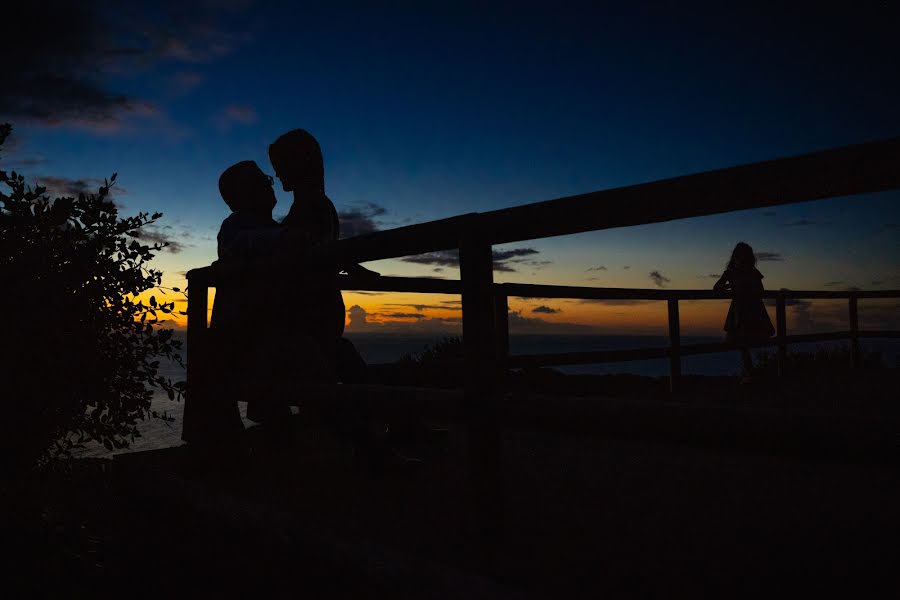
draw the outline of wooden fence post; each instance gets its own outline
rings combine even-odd
[[[509,355],[509,340],[508,297],[501,286],[495,286],[494,301],[494,308],[496,332],[498,379],[500,383],[506,378],[505,377]]]
[[[670,392],[677,392],[680,386],[681,370],[680,331],[678,298],[671,298],[667,300],[668,306],[668,315],[669,337],[670,346],[669,350],[670,368]]]
[[[467,228],[460,242],[460,264],[463,316],[463,334],[466,369],[466,406],[468,430],[468,467],[471,487],[476,549],[488,568],[493,564],[503,529],[503,514],[504,508],[501,465],[501,439],[497,401],[498,350],[493,278],[493,261],[491,245],[480,234],[477,221]]]
[[[858,368],[861,362],[860,358],[858,318],[858,297],[852,294],[849,298],[849,315],[850,337],[851,363],[853,368]]]
[[[207,392],[206,361],[206,349],[208,302],[208,285],[202,277],[192,276],[188,273],[187,335],[185,356],[187,368],[186,375],[186,389],[182,428],[182,439],[187,442],[200,441],[207,426],[204,417],[209,411],[210,396]]]
[[[777,367],[779,376],[783,376],[785,372],[787,355],[786,338],[786,333],[785,292],[779,292],[776,298],[776,329],[777,355]]]

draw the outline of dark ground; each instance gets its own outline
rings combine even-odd
[[[184,447],[122,456],[113,461],[74,460],[69,472],[40,478],[21,495],[17,522],[6,540],[19,543],[11,581],[47,590],[63,588],[79,596],[104,590],[142,596],[184,591],[186,585],[203,592],[244,590],[293,596],[308,592],[337,597],[593,597],[602,592],[630,596],[769,594],[793,588],[805,596],[846,590],[858,595],[888,586],[899,591],[900,493],[896,370],[888,369],[859,376],[767,381],[739,389],[733,379],[694,379],[674,399],[661,391],[661,380],[561,380],[549,373],[543,383],[533,377],[526,394],[514,380],[503,412],[509,419],[503,438],[503,485],[505,492],[505,531],[493,563],[486,563],[469,525],[463,428],[451,425],[447,441],[413,444],[406,451],[424,457],[424,465],[412,471],[376,470],[355,463],[348,443],[297,416],[297,437],[289,446],[270,448],[259,429],[245,432],[245,454],[202,463]],[[544,395],[544,389],[565,390],[566,397]],[[578,396],[601,388],[604,399]]]

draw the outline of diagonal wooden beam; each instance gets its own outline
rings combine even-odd
[[[900,137],[817,152],[799,156],[768,161],[551,200],[479,214],[483,230],[491,232],[491,242],[496,244],[657,222],[834,197],[883,191],[900,188]]]

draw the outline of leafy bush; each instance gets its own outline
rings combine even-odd
[[[181,362],[179,341],[173,339],[173,330],[160,327],[159,315],[173,312],[174,302],[158,302],[154,295],[147,306],[134,297],[161,284],[161,272],[146,265],[165,244],[143,245],[137,239],[141,228],[157,221],[162,215],[142,213],[121,219],[110,196],[115,174],[96,193],[50,199],[44,187],[28,187],[22,175],[0,171],[0,182],[9,190],[0,191],[0,279],[4,287],[0,302],[4,333],[0,351],[0,395],[6,402],[5,431],[0,432],[2,459],[24,468],[94,439],[109,448],[122,448],[137,435],[136,422],[149,416],[170,419],[151,412],[152,387],[161,386],[173,400],[182,393],[184,382],[174,383],[158,374],[160,357]],[[0,124],[0,146],[9,135],[12,127]]]

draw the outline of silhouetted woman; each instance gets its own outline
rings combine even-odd
[[[291,231],[295,240],[305,247],[327,244],[339,240],[339,219],[334,205],[325,193],[324,164],[320,146],[314,137],[305,130],[295,129],[280,136],[269,148],[269,157],[284,190],[293,192],[294,200],[282,224]],[[328,376],[338,376],[343,382],[359,382],[363,376],[365,364],[349,340],[342,338],[346,314],[339,283],[338,267],[330,262],[310,266],[296,290],[295,311],[304,322],[302,328],[308,331],[319,344],[332,372]],[[353,262],[339,266],[349,273],[357,275],[378,275]]]
[[[763,286],[762,282],[763,276],[756,268],[756,259],[752,246],[740,241],[734,248],[726,269],[714,286],[714,291],[732,291],[733,297],[725,322],[726,339],[740,347],[742,370],[742,384],[750,381],[752,365],[752,360],[749,347],[774,335],[775,331],[762,300]]]

